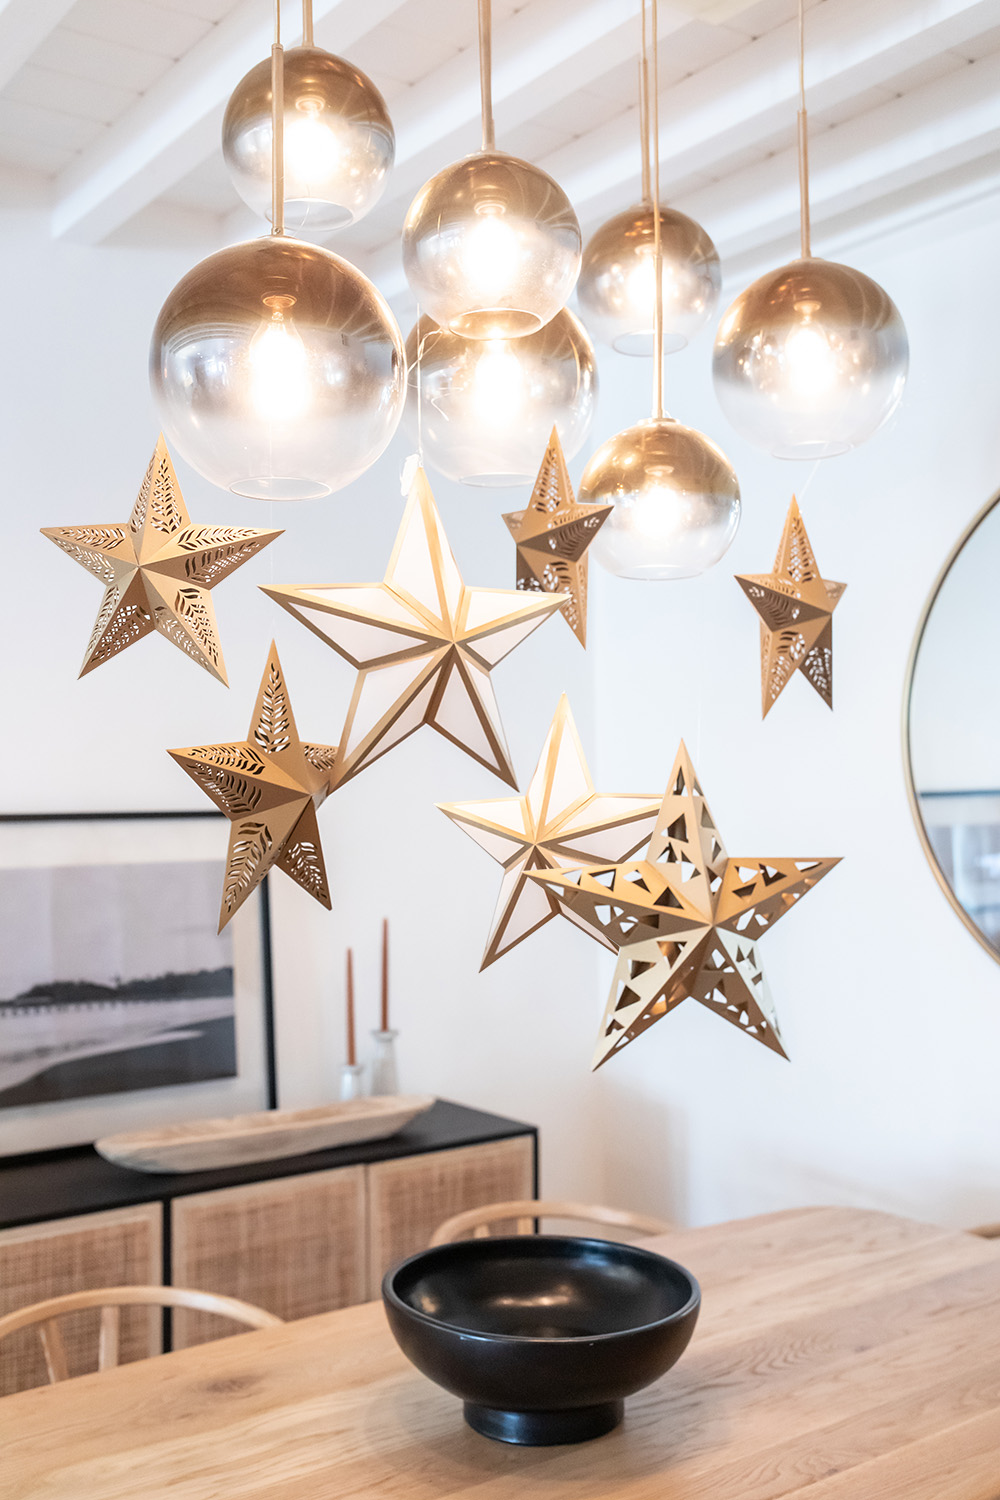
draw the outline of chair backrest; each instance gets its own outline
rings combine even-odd
[[[432,1247],[460,1239],[482,1237],[489,1234],[490,1226],[502,1222],[515,1221],[517,1233],[532,1233],[539,1218],[554,1218],[595,1223],[650,1236],[670,1232],[674,1226],[653,1216],[605,1207],[566,1201],[525,1199],[500,1202],[459,1213],[442,1223],[429,1241]]]
[[[235,1298],[191,1289],[169,1286],[122,1286],[69,1293],[26,1306],[0,1318],[0,1340],[26,1327],[37,1325],[50,1383],[68,1378],[67,1358],[58,1320],[61,1316],[87,1308],[101,1308],[98,1354],[98,1371],[117,1366],[119,1353],[120,1307],[128,1305],[178,1306],[213,1313],[257,1329],[278,1325],[284,1320],[264,1310]]]

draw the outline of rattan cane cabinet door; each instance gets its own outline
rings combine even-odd
[[[162,1281],[162,1205],[155,1203],[55,1220],[35,1225],[0,1230],[0,1316],[53,1296],[82,1290],[121,1285],[159,1285]],[[0,1343],[0,1395],[48,1383],[37,1329],[28,1328],[11,1335]],[[71,1377],[97,1369],[99,1309],[86,1309],[68,1315],[60,1321]],[[122,1308],[120,1358],[122,1363],[161,1353],[162,1320],[159,1308]]]
[[[357,1165],[175,1198],[172,1203],[172,1283],[235,1296],[261,1307],[288,1321],[365,1301],[367,1272],[364,1168]],[[197,1311],[178,1309],[174,1312],[173,1347],[183,1348],[235,1332],[233,1325]]]
[[[370,1241],[368,1298],[378,1298],[384,1272],[399,1260],[426,1247],[435,1229],[447,1218],[462,1211],[505,1200],[529,1198],[534,1195],[534,1143],[529,1136],[384,1161],[368,1166]]]

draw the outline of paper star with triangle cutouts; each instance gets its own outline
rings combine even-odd
[[[514,798],[438,805],[440,809],[505,868],[481,969],[485,968],[560,913],[555,896],[527,879],[526,871],[534,869],[557,869],[580,861],[625,859],[646,843],[654,827],[659,807],[659,798],[624,794],[596,794],[565,694],[560,699],[527,794]]]
[[[564,913],[618,951],[618,960],[592,1066],[599,1067],[687,998],[693,998],[785,1057],[774,1009],[757,953],[757,939],[784,915],[840,861],[835,858],[729,859],[682,741],[644,860],[601,867],[584,866],[555,873],[538,871],[530,877],[555,894]]]
[[[193,525],[184,504],[170,457],[161,433],[128,522],[123,524],[42,528],[42,532],[105,584],[105,593],[80,672],[81,677],[156,629],[223,683],[228,684],[209,590],[283,533],[279,530]]]
[[[569,596],[562,606],[562,614],[582,645],[586,646],[588,560],[585,552],[614,507],[576,504],[558,432],[554,427],[527,509],[502,516],[517,547],[517,589],[538,592],[562,591]]]
[[[335,785],[336,747],[300,742],[276,649],[272,641],[246,741],[193,747],[168,751],[232,822],[220,915],[220,931],[272,867],[280,869],[329,910],[331,903],[316,814],[318,808]]]
[[[762,703],[762,718],[766,716],[797,669],[801,672],[832,710],[832,615],[847,585],[822,578],[796,500],[793,496],[771,575],[734,575],[760,616]]]
[[[385,578],[381,583],[335,585],[327,587],[263,587],[268,594],[359,670],[341,739],[337,769],[338,781],[347,781],[426,723],[517,789],[489,671],[559,607],[565,596],[556,593],[530,602],[513,591],[465,587],[452,554],[426,476],[417,470]]]

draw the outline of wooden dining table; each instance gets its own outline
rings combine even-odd
[[[873,1211],[819,1206],[683,1231],[645,1242],[687,1265],[702,1283],[703,1307],[693,1340],[677,1366],[655,1384],[627,1401],[624,1424],[596,1441],[558,1448],[517,1448],[490,1441],[465,1426],[459,1401],[426,1380],[402,1356],[388,1330],[380,1303],[370,1303],[223,1340],[0,1399],[0,1496],[18,1500],[432,1500],[793,1500],[1000,1500],[1000,1249],[993,1241]]]

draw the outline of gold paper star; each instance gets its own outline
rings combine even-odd
[[[564,913],[617,950],[619,957],[593,1063],[597,1068],[688,997],[696,1000],[785,1057],[777,1021],[755,942],[840,861],[835,858],[729,859],[682,742],[645,857],[642,861],[535,874],[531,878],[556,891]]]
[[[762,718],[766,715],[798,668],[832,710],[832,615],[847,585],[822,578],[794,496],[786,520],[773,571],[768,575],[735,575],[760,617],[762,689]]]
[[[481,969],[486,967],[560,913],[558,900],[527,879],[526,870],[555,869],[590,859],[623,860],[646,843],[656,821],[659,799],[627,794],[600,795],[595,792],[566,696],[561,697],[526,796],[440,805],[441,810],[504,866],[504,874]]]
[[[246,741],[195,747],[168,751],[232,822],[220,918],[220,931],[273,866],[280,868],[329,910],[331,903],[316,815],[316,811],[336,784],[334,770],[336,747],[300,742],[276,650],[272,641]]]
[[[588,559],[585,551],[614,507],[576,505],[558,433],[554,427],[527,509],[502,516],[517,546],[517,589],[551,593],[560,590],[569,595],[561,611],[582,645],[586,645]]]
[[[359,670],[338,753],[337,782],[348,780],[426,723],[517,789],[491,680],[489,671],[561,605],[565,596],[557,593],[536,601],[521,601],[516,592],[465,587],[453,557],[426,476],[417,470],[384,582],[313,587],[263,587],[268,594]]]
[[[192,525],[161,433],[128,522],[123,524],[42,528],[42,532],[105,584],[105,593],[80,672],[82,677],[155,629],[228,686],[209,589],[277,538],[282,531]]]

